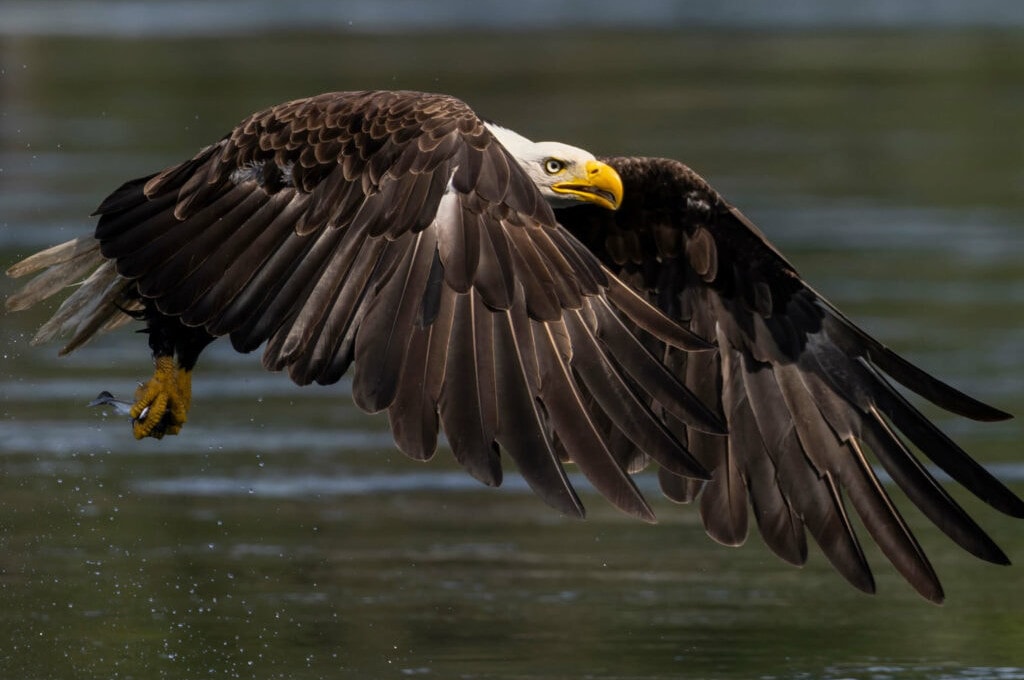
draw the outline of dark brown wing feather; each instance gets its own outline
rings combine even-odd
[[[865,457],[870,451],[907,495],[940,528],[969,552],[994,563],[1007,563],[1006,556],[942,488],[904,443],[903,436],[974,494],[1007,514],[1024,518],[1024,503],[934,426],[889,384],[886,375],[948,411],[979,420],[999,420],[1009,416],[952,388],[910,364],[863,332],[808,286],[744,215],[724,201],[706,182],[683,164],[665,159],[615,158],[607,160],[622,176],[626,198],[616,214],[584,207],[558,210],[558,219],[613,271],[699,335],[719,343],[714,353],[685,353],[649,338],[678,378],[703,402],[714,406],[728,425],[728,438],[710,436],[669,417],[671,428],[714,477],[708,483],[680,478],[661,470],[662,489],[675,500],[690,501],[700,492],[702,516],[709,534],[723,543],[738,544],[746,537],[748,502],[767,544],[785,560],[799,564],[806,560],[805,527],[840,572],[857,587],[871,592],[875,585],[845,510],[844,497],[888,558],[922,595],[937,602],[943,597],[938,578]]]
[[[397,444],[414,459],[431,458],[442,426],[457,459],[477,478],[494,486],[502,480],[499,451],[505,451],[540,497],[566,513],[582,515],[582,506],[563,470],[561,456],[577,462],[595,487],[626,512],[651,520],[653,514],[627,475],[632,460],[650,457],[675,475],[703,478],[707,473],[651,411],[652,398],[690,427],[722,433],[719,418],[684,388],[632,334],[638,327],[679,348],[709,348],[610,276],[598,260],[561,227],[527,175],[466,105],[452,97],[405,92],[332,93],[283,104],[250,116],[225,137],[181,165],[124,185],[101,205],[95,235],[103,252],[153,309],[230,340],[240,352],[264,346],[264,366],[285,371],[299,384],[336,382],[354,361],[353,396],[361,409],[388,412]],[[601,442],[598,423],[616,424],[616,453]]]

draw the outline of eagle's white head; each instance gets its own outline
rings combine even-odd
[[[610,166],[598,160],[590,153],[582,149],[558,142],[534,142],[513,131],[488,122],[486,126],[519,163],[552,207],[566,207],[584,202],[590,202],[612,210],[618,209],[623,196],[623,185],[618,173]]]

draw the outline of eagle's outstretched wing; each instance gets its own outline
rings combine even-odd
[[[155,354],[172,354],[158,345],[163,341],[195,354],[213,337],[228,336],[235,348],[246,353],[264,345],[264,366],[287,371],[298,384],[337,382],[354,361],[353,392],[356,403],[368,412],[387,410],[398,446],[415,459],[431,457],[442,426],[457,459],[477,478],[493,486],[501,482],[500,449],[507,453],[539,496],[566,513],[582,515],[582,507],[560,463],[572,459],[600,492],[626,512],[651,520],[654,516],[619,460],[610,453],[593,421],[607,417],[639,448],[675,474],[703,477],[706,473],[648,408],[655,400],[695,427],[722,432],[720,421],[643,348],[629,328],[638,325],[677,348],[708,347],[609,275],[598,260],[558,225],[536,185],[470,108],[454,97],[407,92],[329,93],[280,105],[250,116],[219,142],[161,173],[126,183],[102,203],[94,239],[81,239],[29,259],[13,273],[51,268],[7,305],[24,307],[96,269],[43,332],[42,340],[66,330],[73,347],[133,310],[148,321]],[[153,342],[156,326],[164,339]]]
[[[652,342],[676,375],[728,423],[728,437],[707,436],[676,422],[674,429],[713,476],[711,481],[688,480],[662,470],[659,480],[667,496],[683,502],[700,496],[702,518],[709,534],[724,544],[739,545],[748,533],[748,503],[765,542],[784,560],[801,565],[806,558],[805,528],[844,577],[860,589],[873,592],[874,581],[846,511],[851,505],[887,557],[921,594],[934,601],[942,600],[942,589],[926,557],[871,467],[870,453],[927,517],[965,549],[988,562],[1008,563],[1006,556],[936,481],[905,444],[905,438],[972,493],[1005,513],[1024,518],[1024,503],[916,410],[887,380],[886,375],[946,410],[977,420],[1001,420],[1009,416],[950,387],[912,365],[860,329],[810,287],[749,220],[684,164],[664,158],[605,158],[624,180],[624,205],[615,213],[578,207],[557,211],[558,219],[617,274],[690,329],[718,344],[716,352],[686,353]]]

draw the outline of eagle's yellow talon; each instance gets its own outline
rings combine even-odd
[[[174,405],[175,409],[174,413],[178,423],[178,430],[187,421],[187,414],[191,404],[191,371],[183,369],[178,369],[176,374],[177,398]],[[176,431],[170,434],[176,434]]]
[[[168,434],[177,435],[186,421],[191,399],[191,373],[174,365],[173,357],[158,357],[155,362],[156,368],[152,378],[140,386],[136,392],[136,401],[131,408],[129,414],[132,420],[133,434],[136,439],[151,437],[159,439]]]

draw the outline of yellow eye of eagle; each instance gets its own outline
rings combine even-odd
[[[547,173],[553,175],[559,173],[565,168],[565,163],[559,159],[553,158],[547,158],[544,163],[544,168]]]

